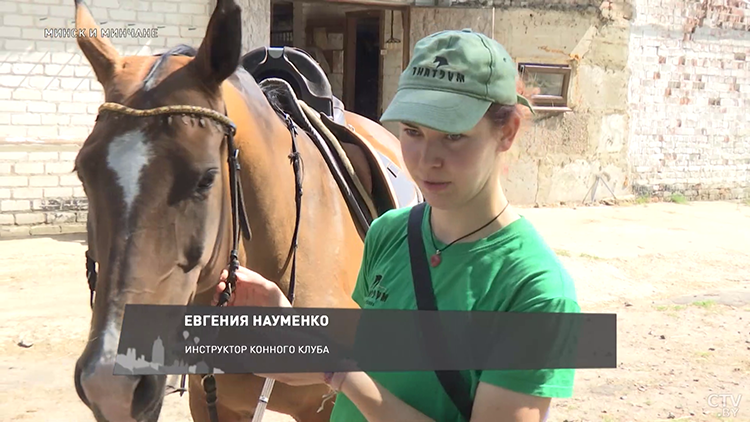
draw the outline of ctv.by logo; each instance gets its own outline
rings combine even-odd
[[[713,408],[720,408],[719,417],[736,417],[738,413],[742,395],[740,394],[735,395],[723,393],[721,394],[712,394],[707,397],[708,405]]]

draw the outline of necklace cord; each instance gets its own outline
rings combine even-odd
[[[452,245],[461,240],[469,236],[478,232],[488,226],[493,222],[499,218],[505,211],[509,205],[509,200],[501,211],[492,219],[477,229],[451,242],[441,249],[435,245],[434,234],[432,227],[431,221],[432,207],[430,207],[429,216],[430,220],[428,220],[430,227],[430,231],[432,243],[433,247],[436,249],[436,253],[438,255]]]

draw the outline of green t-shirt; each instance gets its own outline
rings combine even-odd
[[[454,244],[442,253],[442,262],[437,268],[430,267],[438,310],[521,312],[580,312],[573,281],[558,259],[529,221],[522,217],[506,227],[478,241]],[[407,224],[410,208],[389,210],[373,222],[365,240],[363,261],[352,297],[362,309],[390,309],[417,310],[411,272],[407,235]],[[433,371],[412,372],[367,372],[372,378],[402,400],[433,419],[442,422],[462,421],[461,417]],[[544,397],[563,398],[572,396],[575,369],[546,369],[542,370],[486,370],[463,371],[465,377],[469,377],[472,400],[480,381],[522,393]],[[366,421],[356,407],[343,393],[338,393],[330,421],[335,422],[353,422]],[[429,204],[423,217],[422,236],[428,257],[434,253],[428,221]],[[435,239],[438,248],[446,246]]]

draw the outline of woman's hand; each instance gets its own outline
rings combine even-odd
[[[236,273],[236,279],[235,288],[226,306],[246,306],[269,307],[291,307],[291,304],[277,285],[259,274],[247,268],[240,266]],[[228,270],[224,270],[221,275],[220,281],[216,288],[213,300],[211,305],[217,305],[220,294],[225,290],[228,274]]]

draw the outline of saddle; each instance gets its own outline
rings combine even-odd
[[[388,210],[412,205],[423,201],[420,191],[404,171],[384,154],[379,151],[363,136],[355,132],[352,126],[346,123],[343,103],[332,94],[330,84],[321,67],[305,51],[292,47],[259,47],[243,57],[243,65],[253,76],[270,103],[280,111],[290,116],[296,126],[305,131],[319,150],[345,198],[353,216],[360,235],[363,240],[372,221]]]
[[[343,103],[333,95],[330,82],[322,68],[307,52],[297,47],[259,47],[244,55],[241,60],[242,65],[254,78],[258,83],[268,78],[278,78],[287,82],[293,90],[296,97],[303,101],[315,110],[321,112],[338,123],[345,124]]]

